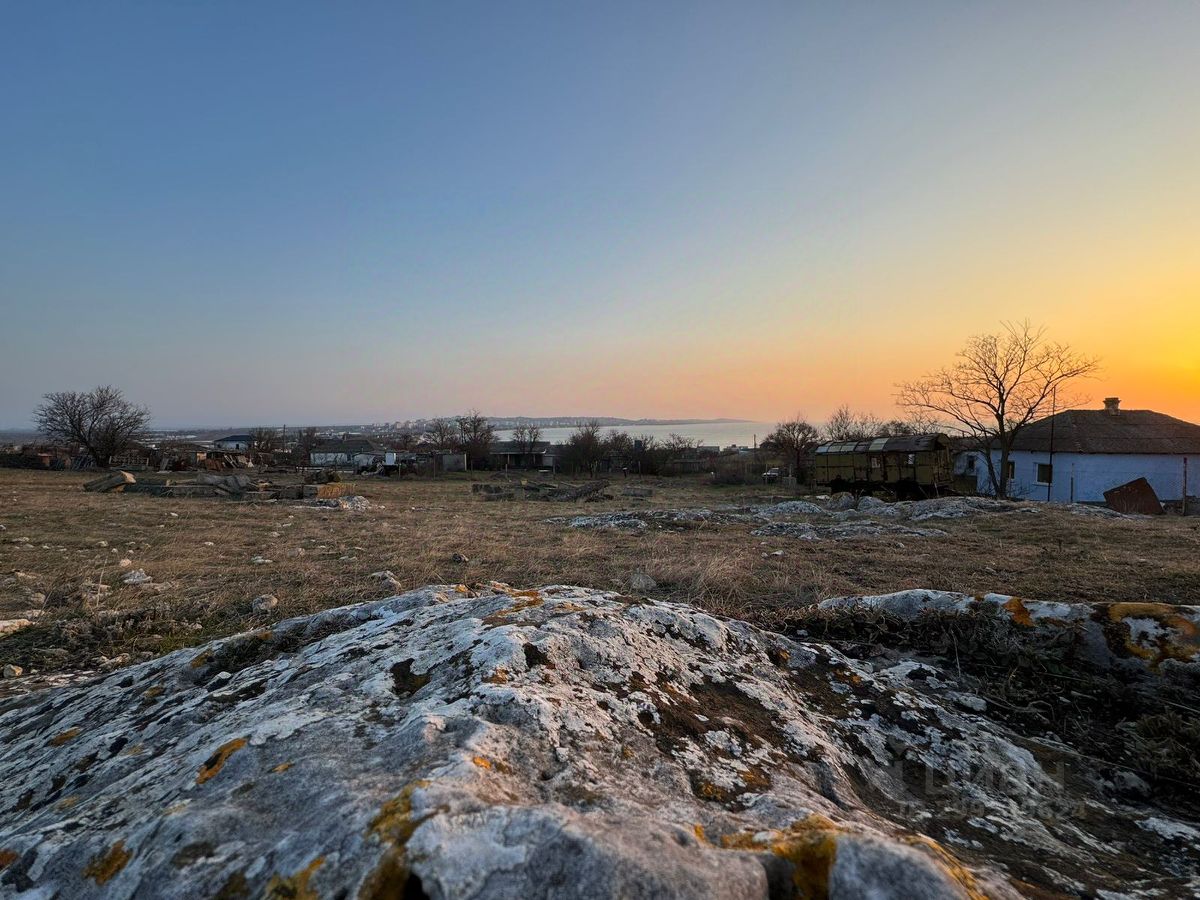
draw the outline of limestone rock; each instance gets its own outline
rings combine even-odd
[[[1069,603],[1030,600],[994,593],[975,596],[955,592],[915,589],[890,594],[832,598],[821,601],[817,607],[823,610],[870,608],[911,620],[926,614],[983,612],[1006,617],[1018,626],[1034,632],[1056,632],[1077,644],[1082,659],[1102,670],[1115,670],[1136,678],[1163,672],[1186,673],[1200,677],[1200,607],[1149,602]]]
[[[279,604],[278,598],[273,595],[262,595],[251,600],[251,610],[255,613],[263,613],[268,612],[276,608]]]
[[[0,620],[0,637],[7,636],[30,626],[34,623],[30,618],[15,618]]]
[[[876,672],[825,644],[797,642],[688,607],[563,586],[521,592],[494,584],[482,589],[442,586],[299,618],[143,663],[90,682],[0,699],[0,775],[8,801],[0,823],[0,893],[42,897],[164,897],[224,896],[497,898],[1014,897],[1018,889],[1056,895],[1131,891],[1142,897],[1189,894],[1198,859],[1196,825],[1149,806],[1113,806],[1083,778],[1059,778],[1053,757],[984,717],[956,708],[953,675],[912,664]]]
[[[645,573],[639,572],[633,572],[628,579],[628,585],[630,590],[640,592],[644,592],[656,589],[658,585],[655,579]]]

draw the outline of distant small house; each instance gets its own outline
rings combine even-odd
[[[250,434],[233,434],[217,439],[213,441],[213,447],[218,450],[237,451],[249,451],[252,443],[252,438]]]
[[[310,453],[310,463],[315,466],[367,468],[383,462],[387,451],[384,446],[368,438],[362,437],[347,437],[325,442],[316,446]]]
[[[540,469],[546,467],[545,458],[551,447],[550,441],[537,441],[528,445],[515,441],[494,441],[489,452],[490,463],[493,468],[502,469],[516,468],[521,469]]]
[[[1008,463],[1010,497],[1061,502],[1104,502],[1104,492],[1144,476],[1162,501],[1174,501],[1200,494],[1200,426],[1150,410],[1121,410],[1119,398],[1107,398],[1103,410],[1068,410],[1026,426],[1017,435]],[[991,493],[987,459],[981,456],[973,465],[980,493]],[[1000,450],[991,450],[993,465],[999,467]]]

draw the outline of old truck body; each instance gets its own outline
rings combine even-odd
[[[950,440],[945,434],[924,434],[869,439],[860,441],[832,441],[819,445],[814,452],[813,485],[822,489],[860,493],[890,493],[899,498],[916,498],[937,496],[952,492],[953,464]]]

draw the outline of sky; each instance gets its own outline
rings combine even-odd
[[[112,383],[151,408],[159,426],[384,421],[478,409],[490,414],[821,419],[842,403],[890,416],[896,384],[951,362],[965,338],[1026,317],[1104,364],[1082,392],[1200,422],[1200,2],[750,2],[462,3],[25,2],[0,1],[0,426],[26,427],[42,393]]]

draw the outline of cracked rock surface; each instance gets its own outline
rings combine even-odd
[[[1141,897],[1186,895],[1196,889],[1198,827],[1154,809],[1119,804],[1092,787],[1078,759],[1033,746],[972,710],[950,674],[912,661],[881,669],[850,660],[828,644],[798,642],[685,606],[566,586],[521,591],[494,583],[483,588],[431,587],[381,601],[334,609],[176,653],[86,682],[0,700],[1,776],[0,894],[33,897],[547,897],[1007,897],[1032,892],[1088,896],[1104,889]]]

